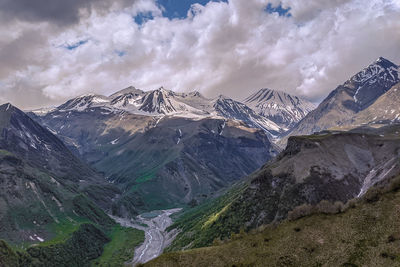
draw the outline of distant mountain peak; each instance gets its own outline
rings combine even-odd
[[[216,98],[216,100],[232,100],[232,99],[224,95],[221,94],[217,96],[219,97]]]
[[[379,57],[375,62],[375,63],[383,65],[388,65],[397,67],[398,66],[389,60],[383,57]]]
[[[163,87],[150,91],[143,91],[132,87],[128,87],[108,97],[97,95],[87,95],[71,99],[50,112],[68,112],[73,111],[84,112],[88,111],[93,112],[95,108],[100,108],[100,114],[121,113],[121,110],[134,114],[149,116],[158,116],[163,115],[198,119],[211,117],[226,118],[240,120],[250,127],[262,129],[275,136],[284,131],[283,129],[270,120],[259,115],[249,107],[242,103],[223,95],[213,99],[204,98],[198,91],[187,93],[176,93]]]
[[[109,96],[109,98],[113,99],[122,95],[131,94],[144,94],[144,91],[140,90],[133,86],[128,86],[130,87],[125,88],[114,93]]]
[[[374,104],[381,96],[385,94],[395,85],[400,82],[399,66],[384,58],[380,57],[369,65],[357,73],[344,83],[340,85],[327,96],[314,111],[309,114],[292,129],[287,135],[303,135],[328,129],[333,127],[344,126],[357,114],[365,110],[374,105],[374,108],[378,108],[379,104],[375,105]],[[389,112],[397,115],[395,108],[388,109],[384,106],[384,113]],[[363,113],[363,118],[369,117],[369,114]],[[359,119],[356,123],[364,123]],[[372,120],[374,120],[376,115],[372,115]],[[397,119],[396,117],[391,119]]]
[[[354,102],[360,106],[360,109],[364,109],[365,107],[369,105],[378,97],[396,83],[400,81],[399,68],[396,64],[380,56],[376,61],[372,63],[365,68],[349,79],[344,85],[350,88],[354,88],[353,96]],[[380,88],[387,88],[384,90],[382,89],[377,91],[374,85],[375,84]]]
[[[15,111],[13,110],[18,109],[10,103],[8,103],[10,102],[6,103],[0,106],[0,111],[4,112],[5,111]]]
[[[260,115],[265,117],[273,121],[282,127],[289,128],[293,126],[311,111],[315,108],[314,104],[297,96],[291,95],[287,93],[282,91],[274,90],[267,88],[262,88],[245,99],[243,102],[254,110]]]
[[[195,90],[196,91],[189,92],[188,95],[196,97],[203,97],[203,96],[199,91]]]
[[[63,110],[71,110],[73,109],[82,111],[95,105],[96,105],[109,102],[109,98],[105,96],[101,95],[91,94],[87,94],[72,99],[63,104],[58,107],[58,109]]]

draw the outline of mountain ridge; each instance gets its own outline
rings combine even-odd
[[[108,97],[103,95],[87,94],[71,99],[62,104],[56,108],[50,109],[47,113],[42,109],[31,111],[37,115],[42,116],[57,111],[69,112],[74,110],[83,111],[93,108],[100,107],[116,113],[123,111],[138,115],[149,116],[168,116],[188,118],[192,119],[213,118],[223,118],[241,120],[249,126],[262,129],[268,133],[271,137],[277,136],[285,130],[272,121],[256,113],[244,104],[225,96],[221,96],[211,99],[206,98],[196,91],[185,93],[177,93],[161,87],[155,90],[145,92],[139,89],[132,87],[128,87],[112,94]]]
[[[358,113],[372,105],[380,96],[384,94],[397,83],[400,82],[399,67],[390,61],[380,57],[375,61],[329,93],[329,94],[318,106],[318,107],[309,113],[290,130],[284,134],[285,138],[280,142],[284,144],[288,136],[310,134],[334,127],[338,127],[346,125],[349,120]]]

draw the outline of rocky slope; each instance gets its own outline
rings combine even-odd
[[[364,195],[369,188],[377,183],[381,183],[400,173],[400,125],[380,128],[357,129],[350,132],[325,132],[318,135],[291,137],[285,150],[269,163],[249,177],[249,184],[239,185],[226,195],[212,202],[210,207],[200,210],[180,219],[174,227],[184,229],[175,241],[172,248],[177,249],[184,247],[198,247],[208,245],[214,238],[223,237],[229,237],[230,233],[238,231],[242,227],[250,229],[261,225],[279,221],[286,218],[288,212],[295,207],[305,203],[314,205],[323,200],[333,202],[338,201],[345,202],[350,199]]]
[[[311,112],[304,118],[291,130],[284,135],[288,136],[310,134],[323,130],[344,125],[358,113],[368,108],[382,95],[400,81],[399,67],[385,58],[379,58],[379,59],[352,77],[329,94],[329,95],[317,108]]]
[[[260,115],[267,118],[283,128],[290,129],[310,112],[315,108],[314,104],[302,98],[285,93],[286,92],[277,91],[266,88],[260,90],[246,98],[243,102],[255,111]]]
[[[400,122],[400,83],[398,83],[384,94],[377,99],[373,104],[364,110],[356,114],[347,124],[358,126],[368,124],[372,125],[375,124],[389,124],[396,123]]]

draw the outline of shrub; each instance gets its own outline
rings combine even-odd
[[[382,195],[381,189],[377,187],[372,187],[366,192],[364,196],[364,200],[369,203],[378,201],[380,198],[381,193]]]
[[[290,221],[298,219],[302,217],[308,216],[312,214],[313,212],[313,206],[312,206],[308,204],[303,204],[299,206],[298,206],[291,211],[288,212],[288,220]]]
[[[323,200],[316,206],[317,212],[325,214],[335,214],[340,213],[343,209],[343,203],[339,201],[337,201],[334,203],[332,203],[326,200]]]
[[[354,198],[356,199],[351,199],[348,201],[346,203],[343,208],[343,211],[348,209],[351,208],[355,208],[358,202],[358,199]]]

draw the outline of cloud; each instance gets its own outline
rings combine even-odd
[[[43,21],[55,23],[60,26],[70,25],[79,22],[82,16],[90,14],[93,10],[102,11],[107,11],[112,7],[123,7],[132,4],[135,0],[121,0],[117,1],[97,0],[34,0],[36,1],[28,0],[0,0],[0,13],[3,20],[16,19],[33,22],[41,22]]]
[[[259,0],[219,2],[210,2],[206,5],[194,4],[184,19],[170,19],[163,16],[163,7],[153,0],[140,0],[130,3],[123,1],[111,7],[99,1],[92,0],[83,7],[77,3],[78,19],[59,20],[64,30],[54,29],[50,18],[33,24],[21,19],[0,27],[3,34],[0,38],[0,91],[5,99],[11,99],[18,105],[28,108],[61,102],[77,95],[89,92],[108,94],[130,85],[149,90],[161,86],[178,91],[198,90],[211,97],[223,94],[241,99],[262,87],[268,87],[303,96],[313,101],[319,101],[338,85],[381,55],[400,64],[400,4],[398,0],[312,0],[305,5],[302,0]],[[265,12],[269,3],[274,7],[290,8],[290,17]],[[141,14],[151,14],[151,18],[140,24],[135,23],[135,17]],[[25,90],[31,98],[17,97]],[[94,5],[88,12],[87,4]]]

